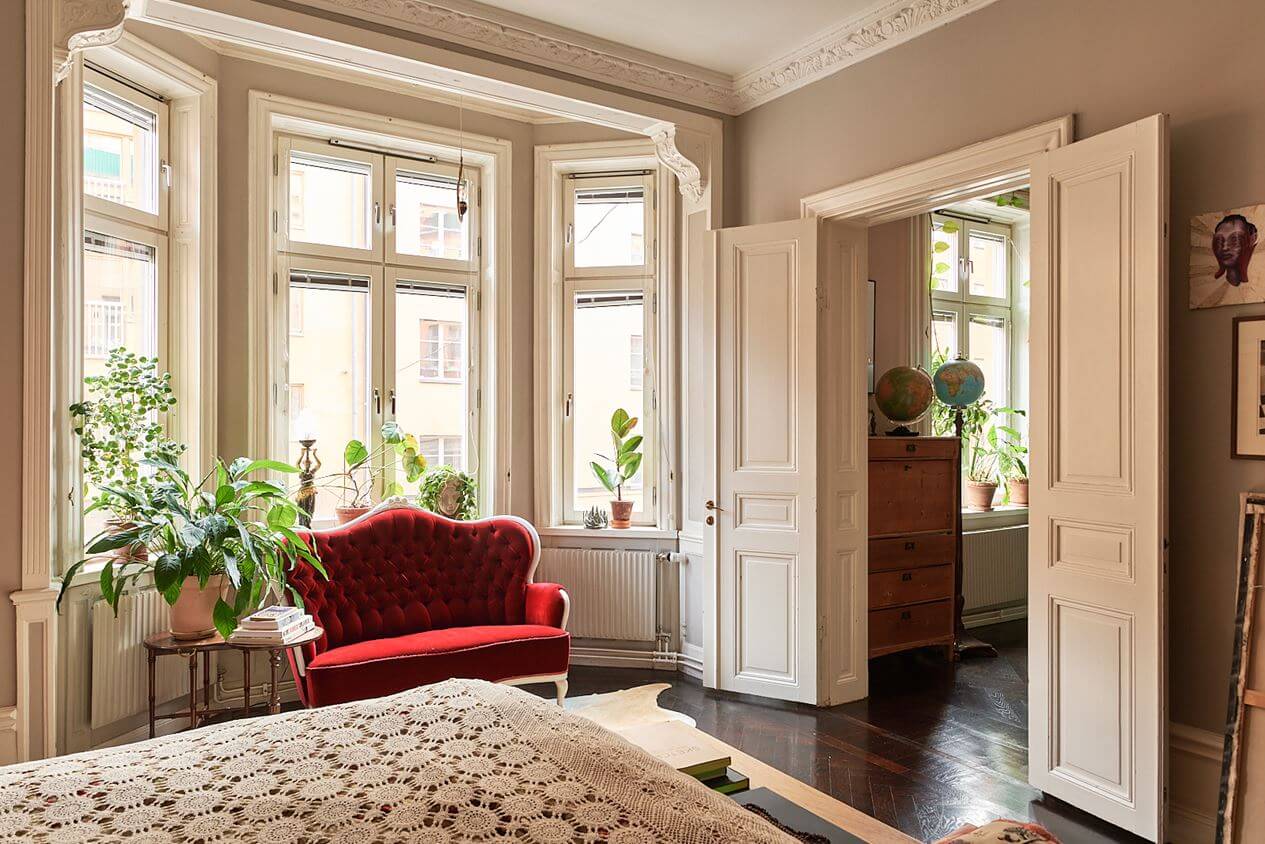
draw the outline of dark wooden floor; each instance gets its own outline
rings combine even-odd
[[[612,691],[656,681],[673,684],[659,698],[660,705],[692,716],[700,729],[922,841],[934,841],[966,822],[981,823],[1000,817],[1039,821],[1067,844],[1142,841],[1053,798],[1047,798],[1027,784],[1027,677],[1025,625],[1022,621],[973,630],[974,634],[998,647],[1000,657],[964,660],[954,671],[933,651],[894,654],[871,662],[870,698],[825,710],[704,689],[696,682],[677,674],[638,670],[574,667],[571,672],[570,695]],[[552,698],[552,687],[528,687]]]

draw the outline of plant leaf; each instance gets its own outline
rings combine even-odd
[[[404,432],[397,422],[390,421],[383,424],[380,433],[384,442],[390,444],[394,444],[402,442],[405,436]]]
[[[615,489],[615,485],[606,469],[596,462],[591,462],[590,465],[593,472],[599,481],[608,492],[614,493]]]
[[[631,452],[641,445],[643,439],[643,435],[634,435],[619,446],[619,454],[623,455]]]
[[[221,598],[216,603],[213,612],[213,620],[217,630],[223,638],[228,639],[237,625],[237,612]]]
[[[626,455],[626,459],[622,460],[619,470],[620,474],[624,480],[630,479],[636,475],[642,462],[643,455],[639,453]]]
[[[172,553],[167,553],[160,556],[154,563],[154,583],[157,590],[164,593],[174,584],[178,584],[184,579],[180,577],[182,570],[180,557]]]
[[[349,469],[357,467],[369,457],[369,451],[363,442],[353,439],[347,443],[344,453],[344,460]]]

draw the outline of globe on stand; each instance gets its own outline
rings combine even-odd
[[[889,432],[888,436],[918,436],[908,426],[920,420],[927,412],[931,405],[934,396],[932,380],[923,369],[909,366],[897,366],[884,373],[875,384],[874,393],[875,405],[888,419],[897,424],[896,428]]]
[[[984,374],[978,365],[964,357],[960,356],[953,360],[947,361],[937,368],[932,378],[936,398],[946,406],[957,409],[972,405],[982,397],[985,386]]]

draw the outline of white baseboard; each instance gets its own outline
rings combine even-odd
[[[1168,841],[1172,844],[1209,844],[1214,841],[1222,761],[1223,738],[1220,734],[1178,723],[1169,723],[1169,784]]]
[[[686,642],[682,645],[682,650],[678,657],[678,664],[682,673],[694,679],[701,681],[703,676],[703,650],[701,646]]]
[[[572,645],[570,661],[572,665],[627,668],[639,668],[670,671],[679,671],[679,659],[676,653],[666,654],[657,653],[651,649],[622,649],[618,648]]]
[[[963,626],[967,629],[984,626],[1020,619],[1027,618],[1027,604],[1021,604],[1014,606],[995,609],[973,610],[964,610],[962,617]]]

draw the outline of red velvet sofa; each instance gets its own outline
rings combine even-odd
[[[308,532],[329,574],[328,582],[304,563],[292,573],[292,585],[325,633],[321,640],[288,652],[302,703],[312,707],[382,696],[451,678],[468,678],[509,683],[554,682],[560,705],[566,694],[570,638],[566,628],[570,599],[561,585],[532,582],[540,556],[539,535],[527,521],[506,515],[470,522],[453,521],[394,498],[344,526]]]

